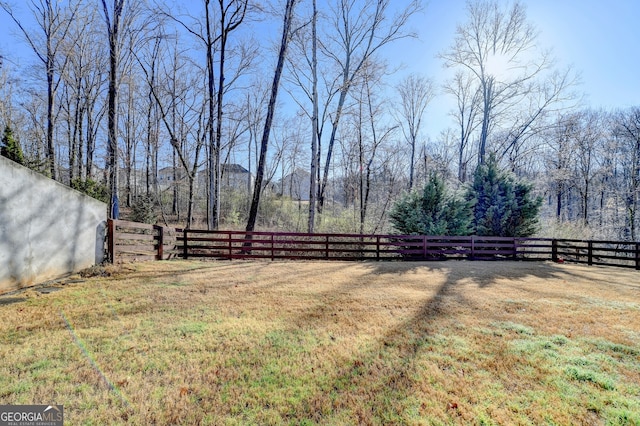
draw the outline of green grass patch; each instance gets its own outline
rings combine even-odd
[[[183,337],[186,337],[193,334],[203,334],[209,327],[208,323],[200,321],[193,322],[186,322],[178,324],[175,328],[176,332]]]
[[[565,373],[570,379],[580,381],[590,382],[600,387],[605,390],[615,390],[616,386],[614,380],[610,378],[605,375],[591,369],[587,368],[583,368],[576,366],[570,366],[565,369]]]
[[[506,330],[515,332],[519,334],[527,335],[531,335],[535,334],[534,329],[525,325],[511,322],[500,322],[492,324],[497,328],[502,330]]]
[[[532,368],[541,369],[548,372],[547,378],[550,389],[556,389],[561,399],[570,405],[587,407],[588,412],[606,420],[607,424],[637,424],[640,419],[640,387],[632,382],[632,378],[625,378],[623,372],[637,361],[631,357],[625,359],[611,355],[623,353],[628,354],[633,352],[633,348],[602,340],[595,342],[589,338],[572,339],[560,335],[544,336],[538,335],[523,339],[514,339],[511,343],[511,350],[523,356],[525,364]],[[544,392],[539,398],[549,397]]]

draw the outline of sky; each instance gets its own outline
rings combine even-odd
[[[539,31],[539,43],[541,48],[552,49],[559,67],[572,66],[580,75],[581,84],[576,89],[584,95],[585,107],[613,109],[640,105],[640,17],[640,0],[522,0],[527,9],[527,16]],[[417,33],[418,38],[401,40],[384,51],[391,65],[404,65],[396,78],[411,73],[418,73],[430,77],[440,86],[451,72],[442,67],[442,62],[436,55],[447,49],[453,41],[457,24],[464,24],[466,0],[424,0],[425,9],[411,20],[410,28]],[[427,111],[427,131],[432,138],[451,124],[448,114],[454,100],[440,94],[432,102]],[[0,54],[33,55],[26,45],[16,41],[16,30],[4,12],[0,12]],[[391,4],[405,3],[409,0],[391,0]]]
[[[583,102],[586,107],[612,109],[640,106],[640,24],[640,0],[521,0],[526,7],[528,20],[539,30],[539,46],[544,49],[550,49],[560,68],[570,66],[580,75],[580,83],[575,90],[584,95]],[[442,63],[436,56],[448,48],[454,40],[456,25],[464,23],[466,14],[466,0],[429,0],[421,15],[414,18],[412,25],[419,37],[414,40],[404,40],[400,49],[393,49],[395,61],[404,63],[403,73],[418,72],[431,77],[440,85],[449,77],[450,71],[443,68]],[[453,106],[453,99],[440,95],[433,100],[427,111],[427,125],[432,138],[451,124],[447,114]]]

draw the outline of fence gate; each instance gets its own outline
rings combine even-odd
[[[108,220],[108,231],[107,246],[108,256],[111,263],[119,263],[131,261],[166,260],[175,257],[176,237],[176,232],[174,228],[117,220]]]

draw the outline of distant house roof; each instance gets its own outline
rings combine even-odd
[[[223,164],[222,167],[222,173],[227,173],[248,174],[250,172],[242,166],[238,164]]]
[[[163,174],[173,173],[174,169],[174,167],[164,167],[160,169],[159,168],[158,173]]]
[[[309,182],[310,173],[303,169],[298,168],[278,181],[275,185],[279,194],[289,196],[293,199],[304,201],[308,201],[309,197],[310,181]]]

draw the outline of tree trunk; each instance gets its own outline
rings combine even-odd
[[[117,36],[112,33],[109,40],[110,50],[110,64],[108,92],[108,132],[107,139],[108,165],[110,197],[109,206],[109,218],[117,219],[114,209],[116,202],[118,191],[118,159],[117,136],[117,72],[118,64],[115,40]]]
[[[481,133],[479,142],[478,157],[478,165],[485,164],[486,146],[489,132],[491,108],[491,102],[493,82],[492,78],[483,86],[483,115]]]
[[[312,100],[313,104],[312,119],[311,163],[310,172],[309,206],[308,211],[308,232],[313,234],[315,225],[315,215],[317,200],[318,183],[317,176],[319,168],[318,135],[318,115],[319,103],[317,87],[318,86],[317,67],[317,13],[316,0],[313,0],[312,35]]]
[[[410,160],[409,181],[408,189],[410,190],[413,188],[414,182],[414,174],[415,154],[416,136],[412,134],[411,137],[411,145]]]
[[[56,179],[56,169],[54,139],[53,132],[54,134],[54,109],[55,95],[53,85],[54,85],[53,78],[53,58],[48,51],[47,65],[47,128],[46,132],[47,150],[47,154],[49,169],[52,179]]]
[[[207,65],[208,109],[209,159],[208,157],[209,179],[208,215],[208,230],[214,230],[218,229],[218,224],[219,213],[217,209],[218,203],[218,184],[217,180],[220,154],[217,149],[216,133],[213,121],[216,115],[215,110],[215,80],[214,71],[213,48],[214,41],[211,32],[211,27],[209,5],[209,0],[205,0],[206,43],[207,47],[206,57]]]
[[[341,89],[335,117],[332,124],[332,130],[327,149],[327,155],[321,184],[318,197],[318,212],[322,213],[325,201],[326,189],[333,150],[335,142],[337,131],[348,90],[348,80],[345,75],[343,82],[343,88]]]
[[[246,232],[252,232],[255,228],[256,221],[263,183],[270,132],[276,105],[279,84],[284,64],[289,39],[291,30],[291,22],[293,18],[293,11],[297,0],[287,0],[283,26],[281,43],[279,51],[278,60],[272,84],[271,93],[266,116],[261,143],[256,179],[254,186],[252,201],[246,228]]]
[[[108,217],[114,219],[118,219],[116,210],[118,191],[118,164],[117,129],[117,111],[119,51],[118,44],[120,25],[120,20],[124,5],[124,0],[114,0],[113,14],[110,14],[105,0],[102,0],[103,9],[107,26],[109,49],[109,64],[108,101],[108,122],[107,151],[108,157],[107,162],[109,186],[109,191],[110,195]]]

